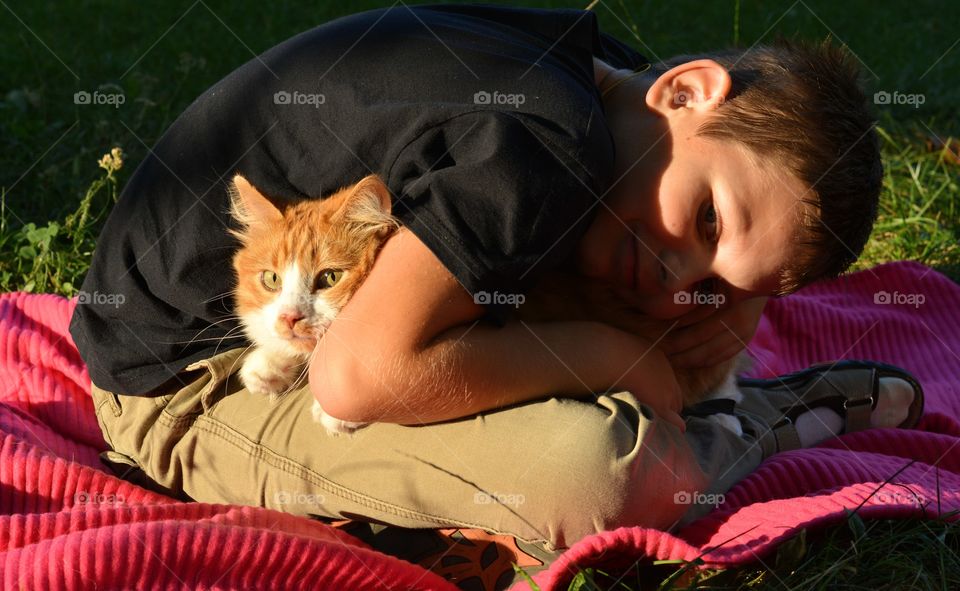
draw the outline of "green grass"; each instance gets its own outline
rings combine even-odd
[[[0,1],[0,213],[0,290],[29,290],[73,295],[86,270],[101,224],[129,174],[178,114],[207,87],[256,54],[317,23],[367,7],[390,5],[382,2],[205,2],[143,3],[104,1],[60,2]],[[829,34],[849,46],[869,69],[870,89],[924,94],[923,106],[892,105],[882,108],[880,124],[887,173],[879,221],[857,269],[901,258],[920,261],[960,280],[960,157],[941,147],[960,135],[960,70],[960,4],[916,0],[908,4],[849,1],[697,2],[693,0],[649,1],[604,0],[594,5],[605,30],[636,46],[651,59],[733,45],[746,46],[781,35],[820,40]],[[704,589],[771,588],[871,589],[906,588],[915,579],[917,588],[960,589],[957,526],[937,521],[860,522],[856,516],[847,523],[782,547],[770,570],[759,567],[691,577],[688,572],[669,585]],[[620,581],[630,588],[659,588],[677,565],[647,565]],[[126,100],[120,107],[73,104],[75,91],[122,92]],[[96,163],[115,146],[123,149],[125,166],[107,171]],[[541,0],[524,5],[584,7],[587,1]],[[603,589],[604,573],[585,570],[580,579],[593,578]]]
[[[590,567],[579,573],[568,587],[569,591],[690,589],[723,591],[770,590],[832,591],[837,589],[882,591],[889,590],[951,590],[960,588],[960,523],[940,519],[916,520],[863,520],[854,514],[841,525],[815,532],[805,530],[780,546],[774,555],[765,558],[763,566],[723,570],[699,570],[691,563],[679,566],[671,562],[638,564],[624,572],[609,572]]]

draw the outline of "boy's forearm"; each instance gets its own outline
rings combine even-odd
[[[587,395],[613,387],[650,348],[645,341],[635,336],[603,324],[591,322],[562,322],[528,323],[513,322],[499,328],[481,324],[453,328],[440,335],[424,348],[390,364],[391,368],[383,376],[388,386],[380,391],[374,414],[368,420],[406,424],[429,423],[472,415],[484,411],[557,394],[572,396]]]

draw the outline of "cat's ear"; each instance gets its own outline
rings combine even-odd
[[[278,221],[283,218],[282,210],[272,201],[261,193],[248,181],[242,175],[238,174],[233,177],[229,189],[231,200],[231,215],[245,227],[249,227],[264,223]]]
[[[376,175],[369,175],[361,180],[349,189],[349,193],[337,213],[344,221],[372,230],[396,227],[397,222],[391,215],[392,204],[390,191],[383,181]]]

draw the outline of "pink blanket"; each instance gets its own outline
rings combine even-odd
[[[456,589],[436,574],[377,551],[340,530],[315,521],[258,508],[177,502],[113,477],[101,465],[97,453],[106,448],[97,425],[89,393],[89,378],[66,330],[74,303],[54,295],[7,294],[0,296],[0,577],[4,589],[236,588],[277,589]],[[846,435],[811,449],[776,454],[730,491],[717,511],[673,534],[642,528],[624,528],[583,539],[535,578],[542,589],[562,589],[580,566],[626,567],[643,558],[702,560],[709,566],[734,566],[766,558],[775,547],[800,529],[828,525],[844,518],[844,510],[858,508],[862,517],[930,517],[960,509],[960,345],[960,287],[935,272],[915,263],[894,263],[803,290],[794,296],[770,303],[751,347],[757,361],[755,375],[776,375],[821,361],[848,358],[877,359],[905,367],[920,379],[927,396],[926,412],[917,430],[874,430]]]

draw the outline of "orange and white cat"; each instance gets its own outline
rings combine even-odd
[[[310,358],[319,339],[365,278],[381,245],[399,224],[392,216],[390,192],[380,178],[372,175],[325,198],[287,202],[264,195],[241,175],[235,175],[230,186],[231,213],[241,227],[233,232],[241,243],[232,261],[236,276],[235,305],[243,330],[252,344],[243,361],[239,376],[250,392],[276,397],[292,390],[306,375]],[[339,420],[325,414],[318,403],[314,402],[313,417],[332,433],[349,432],[362,425]]]

